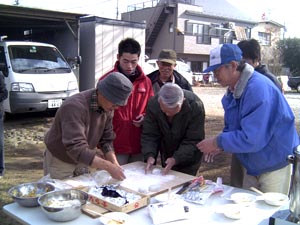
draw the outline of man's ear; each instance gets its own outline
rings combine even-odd
[[[235,70],[236,70],[239,64],[239,63],[235,61],[231,61],[230,63],[234,71]]]

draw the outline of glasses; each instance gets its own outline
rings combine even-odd
[[[213,71],[214,76],[220,75],[219,74],[222,68],[225,68],[223,67],[227,68],[231,66],[231,64],[225,64],[223,65],[222,65],[218,68],[214,70]]]

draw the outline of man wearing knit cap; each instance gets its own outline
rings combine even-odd
[[[109,76],[98,82],[97,87],[81,92],[66,99],[57,112],[52,125],[48,132],[46,133],[44,141],[46,146],[44,161],[44,175],[50,174],[50,177],[54,179],[64,179],[68,177],[77,176],[89,172],[89,168],[105,170],[114,178],[120,180],[125,179],[125,175],[116,158],[112,144],[115,137],[112,124],[113,112],[117,107],[126,105],[129,96],[132,90],[132,84],[129,79],[117,72],[112,72]]]
[[[150,79],[151,80],[153,89],[155,94],[159,92],[160,88],[166,83],[171,82],[171,83],[175,83],[183,89],[188,90],[193,92],[193,90],[191,86],[187,80],[178,72],[175,69],[176,65],[177,55],[175,51],[171,49],[162,49],[158,57],[157,63],[159,70],[157,70],[147,75]]]

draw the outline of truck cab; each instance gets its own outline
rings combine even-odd
[[[2,72],[5,77],[5,82],[8,93],[8,97],[4,102],[4,111],[7,113],[15,113],[38,112],[56,109],[60,107],[62,103],[66,98],[79,92],[78,83],[77,79],[70,66],[56,47],[52,45],[44,43],[20,41],[0,41],[0,72]]]

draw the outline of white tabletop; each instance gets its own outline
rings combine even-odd
[[[247,192],[254,193],[249,191],[225,186],[225,190],[223,194],[215,194],[209,198],[205,205],[201,205],[188,203],[190,210],[190,219],[167,223],[169,225],[183,225],[200,224],[202,225],[207,224],[212,225],[227,224],[256,225],[254,224],[263,225],[269,225],[269,217],[273,215],[274,212],[278,211],[280,207],[271,206],[266,204],[263,200],[258,200],[252,205],[245,208],[246,212],[242,218],[238,220],[235,220],[227,218],[221,213],[216,213],[216,209],[221,207],[223,205],[233,203],[229,200],[223,197],[225,193],[226,197],[235,192]],[[19,206],[17,203],[13,203],[4,206],[3,209],[5,213],[23,224],[30,225],[56,225],[61,223],[53,221],[48,219],[40,207],[28,208]],[[132,216],[132,225],[149,225],[153,224],[150,216],[149,216],[147,207],[145,207],[128,214]],[[76,225],[88,224],[91,225],[101,225],[98,218],[94,219],[83,214],[78,218],[69,222],[64,222],[60,224],[69,225],[69,224]]]

